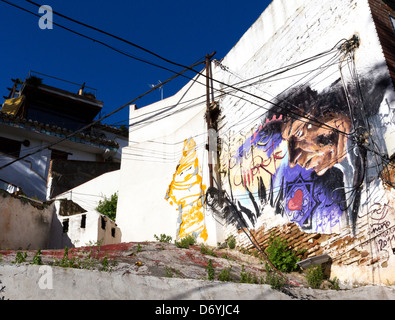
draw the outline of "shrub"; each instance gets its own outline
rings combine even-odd
[[[160,234],[159,238],[156,234],[154,234],[154,238],[158,241],[164,243],[170,243],[172,241],[172,237],[170,236],[165,235],[167,234]]]
[[[306,278],[308,283],[311,288],[315,289],[319,289],[324,279],[324,274],[321,265],[312,265],[314,266],[310,266],[306,271]]]
[[[213,266],[212,263],[211,259],[209,259],[208,262],[208,264],[206,268],[208,275],[208,280],[214,280],[215,275],[215,271]]]
[[[279,237],[273,236],[269,238],[269,244],[265,251],[269,260],[270,260],[274,267],[280,271],[285,272],[290,272],[295,271],[299,269],[299,267],[296,263],[300,260],[297,256],[295,251],[290,249],[286,240]]]
[[[20,264],[26,262],[27,254],[28,253],[24,252],[18,251],[16,254],[15,260],[12,262],[15,263]]]
[[[272,289],[276,289],[280,290],[287,284],[287,280],[271,268],[267,262],[265,267],[266,271],[266,276],[265,283],[271,286]]]
[[[184,248],[188,249],[190,245],[192,245],[196,243],[196,240],[194,236],[193,235],[189,235],[183,238],[178,242],[179,241],[175,241],[176,246],[179,248]]]
[[[229,267],[224,269],[219,273],[218,278],[219,281],[230,281],[232,280],[231,277],[230,273],[232,268],[232,266]]]
[[[240,283],[245,283],[258,284],[258,279],[256,275],[251,273],[252,272],[246,272],[244,268],[244,265],[242,265],[240,276]]]
[[[202,254],[205,254],[210,255],[216,257],[217,257],[217,254],[212,250],[214,249],[210,249],[203,244],[201,244],[201,250],[200,250]]]
[[[116,215],[117,206],[118,198],[118,194],[114,193],[109,199],[105,196],[104,200],[100,200],[98,205],[96,208],[97,211],[115,221]]]
[[[236,246],[236,240],[234,236],[233,235],[229,236],[226,240],[227,244],[230,249],[234,249]]]
[[[38,249],[37,253],[34,255],[32,264],[38,265],[42,265],[41,252],[41,251],[42,250]]]

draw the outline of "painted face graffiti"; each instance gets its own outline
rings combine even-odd
[[[329,113],[320,119],[319,124],[314,123],[314,121],[302,120],[288,121],[284,126],[282,133],[282,138],[288,141],[289,165],[292,169],[297,164],[306,169],[312,169],[320,176],[324,174],[329,168],[333,167],[336,163],[340,163],[347,155],[346,142],[347,144],[347,135],[351,130],[351,123],[348,117],[342,114]]]
[[[267,120],[254,132],[235,147],[230,146],[228,153],[229,157],[228,166],[225,170],[227,174],[233,206],[243,213],[248,226],[253,227],[266,205],[272,206],[277,214],[281,214],[289,220],[296,223],[305,231],[330,233],[335,226],[347,218],[345,214],[345,197],[342,171],[334,167],[347,157],[347,143],[348,135],[351,130],[351,122],[345,110],[344,100],[331,93],[328,96],[324,94],[320,95],[308,87],[285,99],[294,102],[291,106],[289,102],[284,103],[281,109],[268,111]],[[232,141],[239,141],[236,137]]]

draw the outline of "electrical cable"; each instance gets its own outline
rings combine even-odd
[[[179,76],[183,73],[189,70],[189,68],[185,68],[185,69],[174,75],[163,82],[159,84],[154,86],[149,90],[135,98],[118,108],[114,110],[105,116],[99,119],[94,121],[78,130],[75,131],[63,138],[55,142],[40,148],[33,153],[29,153],[4,165],[0,167],[0,170],[16,162],[34,154],[42,151],[48,148],[67,140],[74,135],[83,131],[107,118],[123,109],[128,106],[132,104],[143,97],[157,89],[160,86],[162,86],[171,81]],[[203,63],[202,60],[191,65],[193,67]]]
[[[55,13],[63,17],[72,21],[80,24],[105,34],[109,35],[123,41],[136,47],[156,56],[162,59],[163,60],[174,64],[174,63],[174,62],[168,60],[148,50],[139,46],[129,42],[130,41],[125,41],[125,39],[121,39],[121,38],[108,33],[104,31],[91,26],[85,24],[65,16],[56,12]],[[2,1],[25,11],[31,13],[33,12],[31,12],[25,9],[10,3],[8,1],[2,0],[0,1]],[[236,90],[241,91],[240,88],[235,88],[233,86],[225,84],[225,85]],[[66,30],[70,31],[75,33],[72,29],[66,28]],[[256,97],[262,100],[266,100],[261,97]],[[80,33],[76,33],[76,34],[86,37]],[[288,70],[284,70],[280,72],[279,71],[280,74]],[[247,92],[243,92],[254,96],[256,96],[252,94]],[[38,5],[28,0],[27,1],[36,5]],[[109,46],[108,45],[101,42],[99,43],[101,43],[107,46]],[[307,120],[311,122],[311,117]],[[272,102],[268,101],[265,102],[271,103],[274,104]],[[93,39],[88,37],[90,39],[94,41],[96,41]],[[178,65],[182,66],[182,65],[175,63],[176,65]],[[121,53],[124,53],[117,50],[115,50]],[[192,68],[186,67],[190,70]],[[305,63],[308,61],[306,58]],[[336,130],[338,130],[335,128],[331,128]],[[33,13],[33,14],[37,16],[39,15],[37,15]],[[342,40],[338,42],[339,44]],[[218,81],[214,79],[214,80],[218,82]],[[218,83],[224,84],[220,82]],[[299,113],[298,116],[300,117]]]
[[[224,94],[227,95],[233,95],[238,98],[248,102],[257,106],[262,109],[262,106],[242,96],[241,97],[230,93],[232,92],[230,91],[237,91],[239,88],[235,89],[230,89]],[[142,123],[145,119],[129,124],[129,126],[135,127],[136,124],[138,124]],[[313,71],[322,69],[324,65],[321,65],[321,66],[308,72],[309,73],[313,72]],[[185,110],[186,109],[180,109],[171,114],[167,115],[170,116],[178,112]],[[196,98],[196,100],[205,96],[203,95],[201,96]],[[147,125],[152,122],[155,121],[155,120],[151,120],[153,121],[147,122]],[[331,63],[330,65],[326,66],[327,68],[333,65]],[[243,87],[243,88],[249,86],[249,84],[244,86]],[[257,119],[261,117],[261,115],[258,115]],[[308,122],[302,119],[301,119],[301,121]],[[291,103],[288,103],[293,106],[295,106]],[[264,108],[268,111],[270,109]],[[254,118],[251,122],[255,121]],[[242,83],[246,81],[244,81],[239,82]],[[259,110],[257,108],[255,112]],[[296,119],[296,117],[290,117]],[[242,122],[238,122],[239,125]],[[298,82],[301,80],[299,78]],[[160,120],[161,119],[156,119],[156,120]],[[139,128],[135,129],[138,130]],[[330,59],[333,60],[333,59],[334,58]],[[230,128],[227,129],[230,130]],[[143,116],[145,115],[140,115]],[[132,118],[135,119],[137,118]]]
[[[194,71],[189,65],[189,67],[182,64],[180,64],[164,57],[135,43],[134,43],[123,38],[110,33],[77,20],[69,17],[56,11],[52,10],[52,12],[61,17],[78,24],[106,35],[111,37],[128,44],[136,48],[156,57],[164,61],[169,63],[184,68],[182,69],[186,69]],[[30,0],[24,0],[38,7],[42,6]]]
[[[81,33],[64,26],[58,23],[51,21],[51,23],[65,30],[82,37],[86,39],[90,40],[106,47],[121,54],[133,59],[147,64],[155,67],[174,73],[178,73],[175,71],[165,67],[149,61],[130,54],[125,51],[116,48],[104,42]],[[33,15],[40,18],[42,17],[40,15],[26,9],[22,7],[12,3],[6,0],[0,0],[2,2]],[[193,69],[188,69],[191,70]]]
[[[120,37],[114,35],[102,30],[73,19],[59,13],[53,11],[54,13],[59,15],[64,18],[84,26],[100,32],[108,35],[122,41],[127,43],[146,52],[158,57],[167,62],[180,66],[182,66],[188,69],[197,73],[201,73],[190,67],[186,67],[181,64],[176,63],[161,56],[153,52],[138,45]],[[0,0],[1,1],[8,4],[27,12],[39,17],[40,16],[26,9],[11,3],[5,0]],[[323,126],[327,125],[319,122],[319,121],[309,118],[299,114],[293,114],[299,117],[305,117],[311,124],[311,121],[318,122],[318,125]],[[74,33],[89,39],[96,41],[96,40],[81,34],[63,26],[53,23],[56,25],[58,25],[63,28]],[[268,103],[275,104],[263,98],[249,93],[239,89],[239,90],[246,94],[249,94]],[[228,87],[233,87],[230,85],[212,78],[211,80]],[[336,128],[330,128],[339,133],[348,134],[343,132]],[[32,1],[26,0],[26,1],[31,3],[37,6],[41,6]],[[111,47],[106,44],[100,41],[98,42],[108,47]],[[286,113],[295,113],[288,109]],[[119,52],[122,53],[119,49],[114,49]],[[338,45],[338,43],[344,40],[340,40],[334,48]],[[174,72],[174,71],[167,69],[169,71]],[[158,66],[162,69],[164,67]],[[282,107],[277,105],[277,107]]]
[[[54,11],[53,12],[69,20],[84,26],[95,30],[108,35],[138,48],[144,51],[160,58],[163,60],[176,65],[184,67],[197,73],[201,73],[190,67],[186,67],[180,64],[174,62],[154,53],[151,51],[122,38],[109,33],[81,22],[61,14]],[[65,27],[55,23],[54,24],[59,26],[69,31],[89,39],[97,42],[115,50],[120,53],[125,54],[125,53],[106,44],[102,42],[86,36],[82,34]],[[11,3],[5,0],[0,0],[1,1],[29,13],[34,15],[40,17],[39,15],[32,12],[26,9]],[[299,114],[295,114],[296,116],[301,117],[305,117],[311,124],[311,121],[318,122],[320,126],[327,125],[319,122],[319,121],[309,118]],[[243,91],[243,93],[251,95],[268,103],[275,104],[265,99],[239,89],[239,91]],[[227,86],[232,88],[233,86],[222,82],[215,79],[211,79],[211,80],[223,85]],[[331,128],[339,133],[348,134],[343,132],[336,128]],[[29,0],[25,0],[37,6],[39,5]],[[161,68],[165,68],[156,64],[148,63],[154,65]],[[340,40],[331,50],[336,47],[342,40]],[[295,113],[288,109],[286,113]],[[167,71],[175,72],[167,68],[166,68]],[[139,60],[145,62],[147,61],[141,60]]]

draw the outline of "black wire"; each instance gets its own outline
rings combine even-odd
[[[52,10],[52,12],[61,17],[78,24],[96,31],[116,39],[121,41],[152,55],[164,61],[177,66],[194,71],[190,66],[186,66],[173,61],[162,56],[137,44],[123,38],[110,33],[95,27],[74,19],[67,16],[56,11]],[[38,7],[42,6],[30,0],[24,0]]]
[[[263,98],[247,92],[243,90],[236,88],[232,85],[227,84],[221,81],[211,78],[210,80],[214,81],[218,83],[242,92],[264,101],[282,109],[286,109],[287,113],[290,113],[299,118],[304,118],[308,121],[313,125],[321,126],[325,126],[339,133],[347,135],[349,134],[319,121],[294,112],[268,100]],[[54,11],[53,12],[69,20],[84,26],[95,30],[110,36],[127,43],[140,49],[146,52],[158,57],[167,62],[180,66],[182,66],[189,70],[199,73],[199,72],[190,67],[186,67],[181,64],[176,63],[161,56],[151,51],[122,38],[109,33],[100,29],[91,26],[61,14]],[[127,54],[104,43],[63,26],[56,23],[53,23],[71,32],[91,40],[99,43],[120,53],[127,55]],[[8,4],[27,12],[39,17],[39,15],[32,12],[26,9],[11,3],[5,0],[0,0],[1,1]],[[158,67],[174,73],[175,71],[165,68],[144,60],[137,58],[138,60]],[[342,39],[331,49],[321,54],[316,55],[315,57],[329,52],[338,46],[338,44],[344,40]],[[39,5],[29,0],[25,0],[37,6],[41,6]],[[311,123],[311,121],[317,122],[317,124]],[[203,76],[208,77],[207,74]],[[136,57],[130,56],[134,58]],[[305,63],[307,62],[308,58]]]
[[[104,31],[91,26],[85,24],[55,12],[57,14],[63,16],[63,17],[72,21],[106,34],[123,41],[127,43],[135,46],[141,49],[158,57],[164,58],[150,51],[126,40],[108,33]],[[215,81],[228,87],[233,89],[250,95],[266,102],[282,108],[282,106],[279,106],[273,102],[251,93],[245,91],[239,88],[237,88],[233,85],[229,85],[220,81],[213,79]],[[125,53],[110,46],[102,42],[86,36],[82,34],[58,24],[55,24],[69,31],[102,44],[120,53],[125,54]],[[299,114],[295,114],[299,120],[301,117],[307,119],[311,123],[312,120],[319,123],[321,127],[323,125],[330,127],[333,131],[334,130],[340,133],[347,134],[337,129],[327,125],[318,121]],[[331,51],[343,40],[340,40],[333,48],[323,53],[317,55],[302,61],[303,64],[309,62],[313,59]],[[1,1],[25,11],[34,15],[40,17],[40,16],[21,7],[8,2],[9,1],[1,0]],[[118,108],[109,114],[94,122],[95,123],[102,120],[119,111],[122,108]],[[276,74],[287,72],[290,68],[282,71]],[[186,69],[193,70],[191,67],[186,67]],[[25,0],[36,5],[38,5],[32,2],[33,1]],[[174,64],[173,62],[163,59],[166,61]],[[170,70],[166,68],[166,70],[174,72],[175,71]],[[287,111],[288,112],[295,113],[289,110]],[[0,169],[4,167],[3,165]]]
[[[62,142],[68,139],[76,134],[81,132],[116,113],[128,106],[132,104],[143,97],[157,89],[158,87],[162,86],[176,78],[186,71],[190,70],[190,68],[185,68],[185,69],[174,75],[163,82],[153,87],[149,90],[135,98],[125,104],[99,119],[94,121],[78,130],[75,131],[63,138],[55,142],[43,147],[39,149],[34,152],[27,154],[12,161],[0,167],[0,170],[16,162],[46,149]],[[194,63],[190,66],[193,67],[203,63],[202,61]],[[5,0],[0,0],[3,1]]]
[[[238,96],[235,94],[230,93],[233,92],[239,91],[239,89],[241,88],[232,88],[225,92],[220,95],[231,95],[243,100],[251,104],[253,104],[259,107],[267,110],[271,110],[269,109],[260,105],[253,101],[249,100],[243,96]],[[137,124],[144,122],[147,118],[144,119],[127,125],[133,127]],[[166,116],[170,116],[188,109],[190,107],[186,107],[188,108],[181,109],[174,112]],[[308,73],[310,74],[314,71],[319,70],[323,68],[323,63],[321,66],[312,70],[307,72]],[[202,95],[202,96],[189,100],[190,101],[195,101],[199,99],[200,98],[202,98],[206,95]],[[300,121],[308,122],[308,121],[298,118],[294,117],[296,116],[291,116],[291,118],[296,119],[300,119]],[[255,84],[248,84],[241,87],[243,89]],[[252,122],[261,117],[261,113],[257,118],[250,120],[246,120]],[[155,121],[155,120],[151,120],[153,121],[145,122],[144,124],[148,125],[151,123]],[[146,115],[149,113],[155,112],[156,111],[152,111],[138,117],[141,117]],[[249,80],[244,80],[239,82],[239,83],[243,83]],[[295,106],[293,104],[287,101],[287,103],[291,105],[291,106]],[[222,90],[220,89],[215,89],[215,91],[219,91],[222,92]],[[325,67],[327,68],[333,65],[334,64],[329,65]],[[336,129],[331,126],[327,125],[329,127],[333,129]],[[303,79],[303,78],[296,81],[298,82]],[[161,118],[156,120],[160,120],[164,118],[164,117]],[[333,58],[329,59],[333,61]],[[169,109],[171,107],[165,107]],[[198,103],[194,106],[199,105]],[[286,88],[283,92],[287,90]],[[126,121],[128,120],[124,120],[122,121]],[[230,128],[228,128],[229,132]],[[290,70],[289,68],[287,71]],[[120,122],[115,123],[116,124]],[[240,124],[240,122],[237,123]],[[304,59],[303,62],[305,61]],[[322,70],[321,73],[323,72]],[[289,99],[291,98],[290,96]]]
[[[178,73],[175,71],[170,69],[141,58],[135,56],[130,54],[125,51],[118,49],[106,43],[99,40],[83,34],[64,26],[58,23],[51,21],[53,24],[65,30],[82,37],[97,43],[106,47],[121,54],[133,59],[144,63],[152,66],[174,73]],[[1,1],[16,8],[31,14],[37,17],[41,18],[41,16],[40,15],[35,13],[15,4],[8,2],[10,1],[4,0],[0,0]]]

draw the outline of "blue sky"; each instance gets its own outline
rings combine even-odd
[[[223,58],[272,1],[268,0],[214,0],[210,2],[177,0],[119,0],[115,1],[93,0],[46,0],[42,2],[35,0],[36,3],[50,5],[53,10],[126,39],[183,65],[190,65],[210,53],[216,50],[215,58],[219,60]],[[81,84],[85,82],[87,86],[97,88],[97,98],[104,103],[102,116],[107,114],[150,89],[150,84],[155,84],[168,78],[174,74],[124,56],[97,43],[69,32],[55,25],[51,29],[41,30],[38,23],[39,18],[0,1],[0,38],[2,43],[0,53],[0,102],[9,92],[6,88],[11,86],[11,78],[25,78],[31,70]],[[166,63],[122,42],[54,15],[53,21],[113,46],[130,54],[177,71],[183,69]],[[188,80],[184,78],[179,78],[164,86],[163,93],[165,98],[177,92]],[[103,121],[108,124],[120,123],[127,124],[128,107]],[[162,93],[158,90],[137,102],[137,107],[142,107],[160,99]],[[38,8],[23,0],[6,0],[25,8],[38,14]],[[78,87],[70,86],[52,80],[49,84],[78,92]]]

